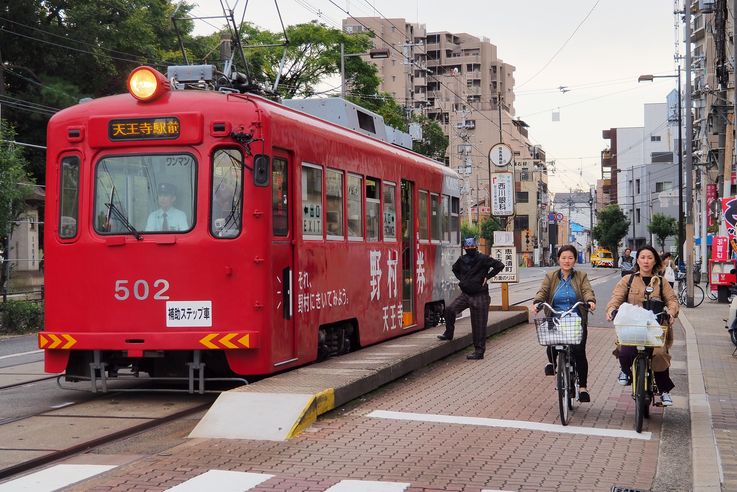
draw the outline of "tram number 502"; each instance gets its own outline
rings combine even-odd
[[[116,300],[123,301],[129,299],[132,293],[134,298],[141,301],[148,299],[152,290],[155,291],[153,295],[153,300],[168,300],[169,296],[165,295],[168,290],[170,285],[168,281],[164,279],[158,279],[153,282],[153,289],[150,289],[148,282],[145,280],[135,280],[130,288],[130,280],[116,280],[115,285],[115,292],[114,296]]]

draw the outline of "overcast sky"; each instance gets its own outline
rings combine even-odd
[[[286,25],[317,19],[331,27],[340,28],[346,10],[356,17],[372,16],[404,19],[426,25],[428,31],[464,32],[489,39],[498,49],[498,57],[515,67],[516,115],[530,125],[529,134],[532,143],[543,145],[548,161],[555,160],[557,170],[551,181],[552,191],[567,191],[571,187],[586,187],[600,177],[600,153],[608,143],[601,137],[602,129],[643,126],[643,103],[665,102],[665,97],[675,86],[675,79],[663,79],[650,83],[636,83],[640,74],[675,74],[676,31],[673,0],[462,0],[332,0],[277,0]],[[249,0],[245,20],[262,27],[278,31],[279,25],[274,0]],[[221,13],[219,0],[200,0],[193,15],[217,15]],[[229,0],[239,21],[246,0]],[[214,31],[211,25],[199,23],[195,32],[202,34]],[[553,122],[553,111],[560,112],[560,121]],[[558,86],[566,86],[570,91],[562,94]],[[217,20],[208,20],[210,24],[219,25]]]

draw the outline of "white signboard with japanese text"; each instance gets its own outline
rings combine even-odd
[[[495,216],[512,216],[514,213],[514,185],[512,173],[494,173],[491,178],[492,180],[492,214]]]
[[[514,235],[513,231],[493,231],[493,240],[494,240],[493,244],[497,246],[514,246]]]
[[[514,283],[518,282],[517,265],[517,254],[515,246],[508,246],[504,247],[491,247],[491,256],[505,264],[505,268],[495,276],[492,280],[493,283],[499,283],[510,282]]]
[[[166,327],[212,327],[212,301],[166,301]]]

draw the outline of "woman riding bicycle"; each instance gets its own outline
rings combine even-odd
[[[637,252],[637,256],[634,273],[621,278],[615,287],[611,298],[607,306],[607,320],[612,321],[614,317],[613,312],[619,308],[624,302],[635,305],[647,304],[646,287],[652,287],[652,291],[649,297],[650,304],[649,308],[655,313],[666,312],[669,316],[669,324],[673,324],[678,314],[679,309],[677,297],[670,284],[657,274],[662,269],[662,262],[656,250],[652,246],[648,245],[643,247]],[[665,346],[653,348],[652,359],[652,365],[657,386],[660,393],[662,406],[672,406],[672,399],[669,392],[675,387],[669,375],[669,369],[671,358],[668,352],[673,343],[673,330],[668,330]],[[619,384],[624,385],[631,384],[632,377],[631,370],[632,363],[637,354],[637,348],[632,346],[618,347],[612,353],[619,358],[621,369],[618,379]]]
[[[571,245],[564,245],[557,251],[558,261],[560,268],[546,274],[539,289],[534,298],[532,308],[533,313],[537,313],[537,305],[542,302],[548,303],[557,311],[567,311],[581,300],[589,304],[590,311],[594,312],[596,305],[595,295],[586,273],[577,271],[573,267],[578,256],[576,248]],[[587,388],[588,364],[586,356],[587,324],[587,310],[580,306],[579,310],[583,332],[581,344],[573,346],[573,352],[579,380],[579,402],[589,402],[590,398]],[[554,375],[555,346],[547,346],[547,353],[549,362],[545,367],[545,375]]]

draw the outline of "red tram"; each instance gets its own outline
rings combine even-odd
[[[55,114],[48,127],[45,263],[46,306],[45,330],[38,335],[47,372],[65,372],[68,380],[106,380],[125,367],[156,377],[207,377],[224,374],[259,375],[274,373],[439,323],[445,303],[455,293],[457,283],[449,269],[460,251],[459,176],[450,169],[417,154],[254,95],[231,92],[175,90],[165,76],[147,67],[139,67],[129,77],[129,93],[85,102]]]

